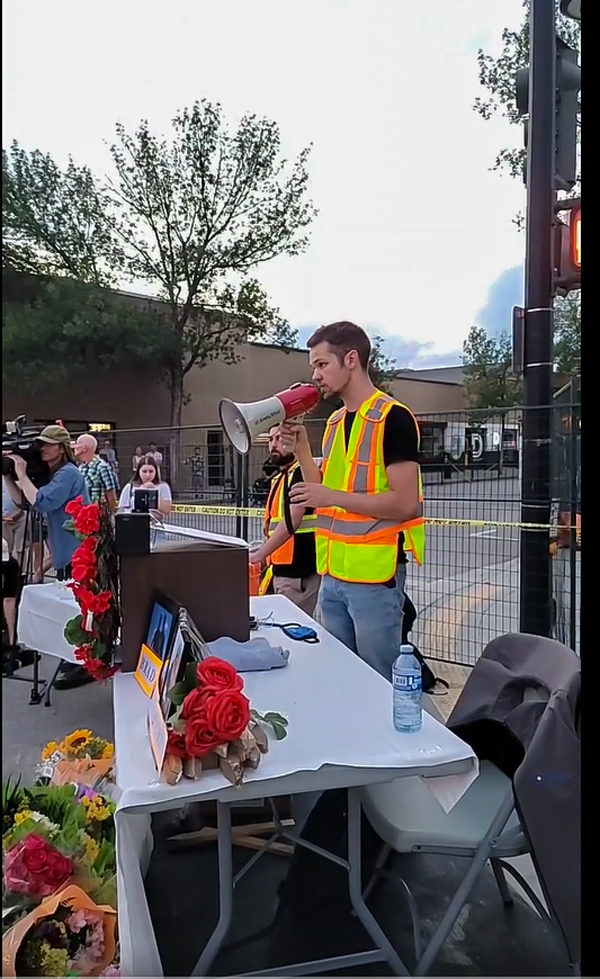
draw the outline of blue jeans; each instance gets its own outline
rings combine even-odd
[[[345,582],[327,575],[322,576],[318,604],[318,620],[322,626],[391,683],[392,666],[399,653],[401,641],[406,567],[399,566],[396,573],[396,588],[391,588],[381,584],[370,584]]]

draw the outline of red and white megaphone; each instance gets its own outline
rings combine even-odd
[[[219,405],[219,412],[221,423],[227,437],[235,449],[242,454],[248,453],[254,439],[271,428],[293,418],[297,418],[314,408],[319,400],[319,393],[313,385],[308,383],[297,383],[288,389],[264,400],[246,404],[239,404],[227,399],[222,399]]]

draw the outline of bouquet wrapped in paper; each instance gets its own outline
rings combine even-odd
[[[27,788],[5,782],[3,786],[3,924],[7,924],[30,908],[71,883],[79,883],[98,900],[114,903],[116,899],[116,865],[114,819],[115,803],[86,786],[64,785],[35,786]]]
[[[178,707],[175,715],[171,718],[167,754],[163,770],[164,778],[173,785],[182,777],[199,778],[203,770],[219,768],[233,784],[239,786],[248,770],[255,770],[260,763],[261,755],[268,751],[267,727],[278,741],[287,735],[287,719],[274,711],[263,715],[252,709],[249,701],[243,692],[243,679],[231,664],[211,655],[201,662],[188,665],[184,679],[169,691],[169,699]]]
[[[113,781],[113,774],[115,758],[114,746],[111,742],[95,736],[89,729],[75,730],[60,742],[51,741],[43,749],[37,771],[37,781],[41,784],[66,784],[70,782],[81,785],[106,787],[106,783]]]
[[[107,975],[116,953],[116,912],[112,906],[96,904],[80,887],[71,885],[46,898],[33,910],[15,924],[2,936],[2,975],[7,977],[28,976],[94,976]],[[115,969],[110,974],[118,974]]]

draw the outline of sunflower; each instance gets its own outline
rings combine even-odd
[[[109,742],[104,747],[102,753],[102,758],[106,760],[114,758],[114,745]]]
[[[59,745],[54,741],[50,741],[45,747],[41,753],[41,759],[44,761],[48,760],[55,752],[59,751]]]
[[[77,730],[66,736],[60,746],[61,749],[67,753],[78,754],[87,747],[93,738],[92,732],[89,730],[82,729]]]

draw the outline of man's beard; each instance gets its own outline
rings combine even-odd
[[[275,453],[270,453],[268,460],[272,465],[282,468],[291,464],[296,459],[292,453],[285,454]]]

